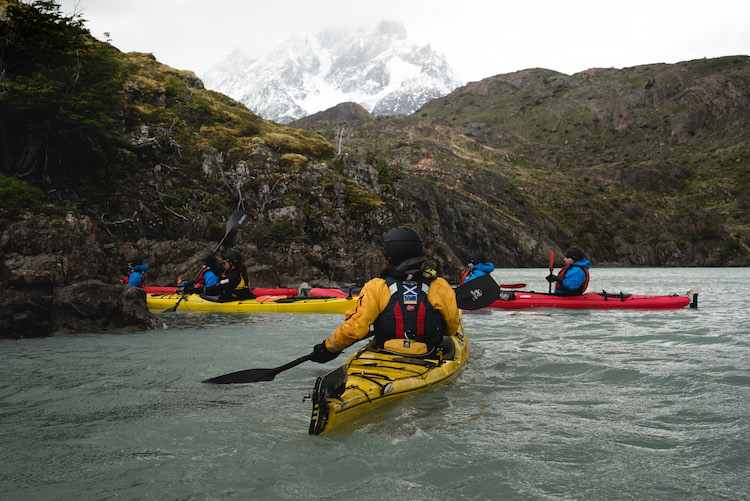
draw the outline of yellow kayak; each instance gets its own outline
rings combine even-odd
[[[188,294],[180,301],[182,294],[146,294],[146,300],[148,308],[153,311],[163,311],[172,307],[179,301],[177,311],[192,311],[246,313],[266,312],[287,313],[309,313],[332,314],[344,313],[356,307],[357,298],[326,298],[318,297],[290,298],[286,296],[265,296],[248,300],[224,302],[218,302],[197,294]]]
[[[446,336],[443,343],[443,350],[436,355],[420,358],[397,354],[374,351],[374,341],[356,352],[345,364],[328,374],[317,379],[312,397],[313,407],[309,433],[315,435],[329,432],[334,428],[381,405],[445,382],[450,380],[459,374],[466,364],[469,354],[469,345],[461,322],[456,336]]]

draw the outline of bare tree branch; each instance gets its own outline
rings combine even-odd
[[[189,222],[189,219],[185,216],[178,213],[166,206],[163,206],[166,210],[174,215],[183,219]]]

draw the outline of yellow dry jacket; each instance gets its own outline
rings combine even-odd
[[[334,331],[326,340],[326,347],[331,351],[340,351],[363,339],[369,333],[371,325],[389,303],[391,296],[391,292],[383,278],[376,278],[367,282],[362,289],[355,309],[347,311],[345,322]],[[459,325],[459,310],[456,303],[455,293],[449,284],[443,278],[437,277],[430,284],[427,300],[442,315],[446,325],[445,335],[455,335]]]

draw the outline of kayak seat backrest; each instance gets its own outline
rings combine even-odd
[[[429,350],[425,343],[399,339],[387,340],[383,348],[377,348],[377,342],[371,342],[367,347],[368,350],[414,358],[438,358],[442,360],[449,360],[455,358],[455,346],[449,335],[444,337],[439,347]],[[397,343],[409,342],[411,346],[403,347]]]
[[[618,293],[607,293],[607,292],[603,290],[599,295],[604,297],[605,301],[606,301],[610,298],[619,299],[622,301],[631,296],[633,294],[620,292]]]
[[[422,342],[405,339],[389,339],[384,342],[383,351],[401,354],[411,356],[421,357],[427,355],[429,351],[427,344]]]

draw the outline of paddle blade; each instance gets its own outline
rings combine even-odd
[[[243,224],[249,215],[249,212],[243,209],[239,209],[232,214],[228,220],[226,224],[226,233],[229,234],[229,233]]]
[[[490,275],[483,275],[460,286],[455,289],[457,304],[460,309],[467,310],[477,310],[488,306],[499,298],[500,287]]]
[[[264,381],[272,381],[277,373],[275,369],[248,369],[219,376],[202,381],[203,383],[214,384],[240,384]]]
[[[549,266],[550,274],[554,273],[553,272],[554,266],[554,254],[552,250],[550,250],[549,257]],[[552,284],[550,281],[548,288],[549,289],[548,293],[551,293],[552,289]]]
[[[290,362],[282,366],[271,369],[249,369],[235,372],[219,376],[202,381],[203,383],[216,384],[240,384],[264,381],[272,381],[276,375],[282,372],[298,365],[306,361],[312,360],[313,354],[311,353]]]

